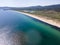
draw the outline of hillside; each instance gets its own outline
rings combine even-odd
[[[40,5],[36,6],[25,7],[19,8],[22,10],[41,10],[39,11],[44,10],[51,10],[58,11],[59,13],[60,9],[60,4],[56,5],[52,5],[46,6],[38,6]]]
[[[0,7],[0,9],[12,10],[40,10],[38,11],[43,10],[51,10],[58,11],[59,13],[60,9],[60,4],[56,4],[58,5],[54,5],[44,6],[39,6],[41,5],[36,6],[24,7]]]

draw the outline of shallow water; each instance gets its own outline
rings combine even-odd
[[[57,29],[52,28],[52,27],[41,22],[36,21],[28,17],[24,14],[19,13],[15,11],[7,10],[4,10],[0,11],[0,45],[59,45],[60,43],[59,44],[60,38],[60,34],[59,36],[60,32],[58,31],[57,30]]]

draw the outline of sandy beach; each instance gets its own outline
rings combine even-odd
[[[26,14],[28,16],[35,18],[42,21],[52,25],[56,26],[60,28],[60,22],[58,22],[54,20],[48,19],[44,17],[37,16],[35,15],[22,12],[19,13]]]

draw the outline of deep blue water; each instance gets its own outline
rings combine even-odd
[[[22,14],[18,12],[9,10],[1,10],[0,13],[0,45],[59,45],[60,43],[59,44],[60,39],[59,41],[60,37],[60,34],[59,36],[60,32],[56,30],[60,30],[60,28],[56,28],[58,27],[54,28],[54,26],[52,26],[48,24],[46,24],[46,23],[33,18],[25,15],[26,14]]]

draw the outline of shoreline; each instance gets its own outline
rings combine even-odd
[[[37,19],[47,23],[49,24],[57,27],[60,28],[60,23],[51,19],[47,19],[46,17],[36,16],[36,15],[23,12],[15,11],[16,12],[24,14],[26,14],[26,15]]]
[[[19,13],[26,14],[28,16],[35,18],[42,21],[55,26],[59,28],[60,28],[60,23],[56,21],[50,19],[44,18],[46,17],[37,16],[33,14],[26,13],[22,12]]]

